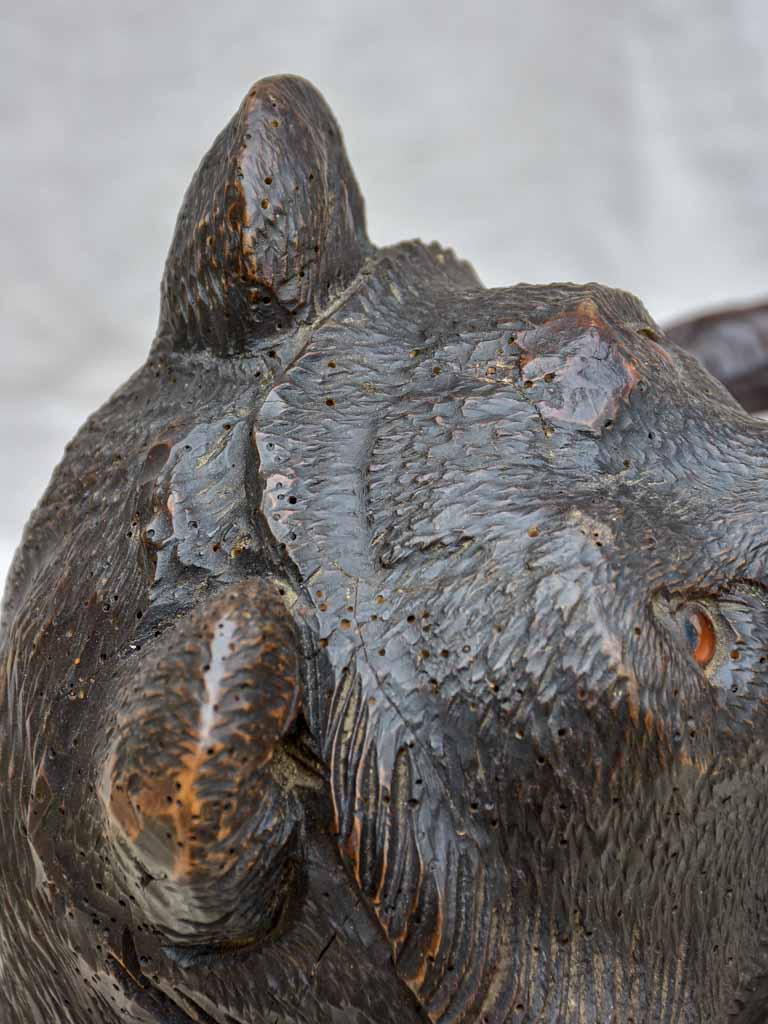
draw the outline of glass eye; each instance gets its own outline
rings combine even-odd
[[[711,619],[699,608],[686,608],[683,613],[683,632],[690,649],[693,659],[702,667],[706,667],[712,660],[716,652],[717,644],[717,635]]]

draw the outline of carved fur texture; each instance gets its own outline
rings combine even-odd
[[[29,522],[7,585],[0,638],[0,1019],[5,1024],[427,1024],[760,1024],[768,1018],[768,518],[768,424],[751,414],[768,403],[745,380],[761,346],[747,327],[721,366],[711,338],[704,357],[744,405],[689,353],[702,331],[678,327],[674,344],[633,295],[594,284],[519,285],[489,291],[452,251],[415,241],[379,250],[366,239],[363,203],[331,111],[309,83],[289,75],[257,82],[203,161],[185,197],[165,270],[159,331],[146,364],[81,428]]]

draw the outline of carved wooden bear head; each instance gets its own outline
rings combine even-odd
[[[165,272],[159,332],[147,363],[85,426],[70,446],[27,530],[6,589],[0,667],[0,1012],[4,1024],[198,1021],[219,1024],[462,1024],[763,1021],[768,1010],[768,671],[768,425],[746,411],[690,356],[669,342],[634,296],[590,283],[484,289],[469,266],[438,246],[412,242],[378,250],[366,238],[362,200],[328,106],[303,79],[284,77],[259,81],[203,161],[185,197]]]

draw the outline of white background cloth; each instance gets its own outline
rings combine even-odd
[[[703,307],[768,294],[768,3],[764,0],[506,0],[502,3],[404,0],[375,1],[144,0],[0,1],[0,580],[26,517],[75,429],[143,359],[155,330],[162,265],[183,191],[204,152],[256,78],[283,71],[305,75],[321,89],[337,114],[368,206],[370,236],[379,245],[411,237],[441,241],[472,261],[486,285],[560,280],[597,280],[637,292],[658,320]]]

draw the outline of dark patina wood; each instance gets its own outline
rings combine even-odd
[[[729,390],[747,410],[765,412],[768,408],[768,301],[710,312],[669,326],[666,331],[667,337],[676,344],[694,353],[711,373],[726,384]]]
[[[768,1013],[768,719],[768,428],[656,325],[636,297],[591,283],[483,289],[470,266],[434,243],[375,248],[366,237],[362,199],[330,110],[308,82],[286,76],[259,81],[203,161],[183,202],[164,277],[159,331],[146,364],[78,433],[29,524],[7,584],[0,644],[0,1019],[4,1023],[433,1024],[760,1024]],[[720,371],[730,385],[747,365],[750,343]],[[734,390],[752,408],[764,407],[763,393]]]

